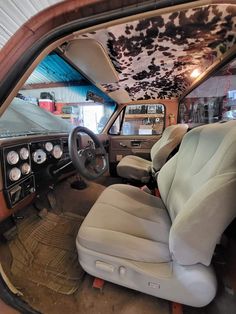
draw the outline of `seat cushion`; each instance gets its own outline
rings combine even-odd
[[[119,163],[117,167],[117,171],[118,175],[124,178],[136,180],[140,181],[145,183],[149,181],[150,177],[150,173],[151,171],[152,165],[151,161],[146,160],[136,156],[130,155],[123,157],[122,159]]]
[[[167,262],[171,260],[169,250],[169,233],[171,224],[169,216],[161,199],[148,194],[133,186],[117,184],[109,187],[103,192],[85,219],[79,231],[77,238],[77,242],[84,247],[91,250],[117,257],[145,262]]]

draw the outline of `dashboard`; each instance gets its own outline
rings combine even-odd
[[[0,222],[17,211],[29,205],[34,199],[38,195],[43,191],[48,190],[50,186],[59,180],[75,173],[75,169],[70,158],[68,144],[68,133],[53,133],[45,135],[36,135],[13,137],[0,139]],[[83,133],[78,139],[78,147],[82,148],[92,145],[91,138]],[[100,135],[99,138],[108,152],[109,142],[106,135]]]
[[[73,166],[70,159],[68,147],[68,134],[60,134],[56,135],[36,136],[14,138],[0,139],[1,169],[0,192],[1,211],[0,214],[0,221],[13,213],[17,210],[31,202],[37,192],[46,187],[61,175],[74,170]]]

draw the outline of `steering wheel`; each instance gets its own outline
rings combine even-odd
[[[107,154],[103,145],[98,138],[92,131],[85,127],[79,126],[73,129],[70,133],[68,143],[71,160],[74,166],[84,178],[91,180],[98,178],[106,172],[108,168],[108,158]],[[79,133],[84,133],[88,135],[92,139],[94,143],[82,149],[78,149],[78,143]]]

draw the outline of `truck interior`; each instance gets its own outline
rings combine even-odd
[[[62,313],[181,314],[234,314],[236,310],[236,209],[235,205],[236,171],[236,5],[233,1],[198,1],[178,3],[159,7],[154,2],[131,5],[128,2],[104,18],[101,12],[95,24],[88,23],[94,17],[91,9],[82,29],[73,24],[73,30],[67,31],[67,23],[61,24],[60,34],[35,53],[33,45],[12,67],[1,82],[0,111],[0,300],[0,313]]]

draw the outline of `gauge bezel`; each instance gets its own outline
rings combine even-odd
[[[20,157],[17,151],[15,150],[11,150],[7,153],[6,158],[6,160],[9,165],[15,165],[19,162],[20,158]],[[13,153],[16,154],[17,158],[16,162],[12,163],[9,159],[10,158],[9,155]]]
[[[21,167],[21,171],[22,175],[26,175],[30,174],[31,170],[31,166],[30,165],[28,162],[26,162],[22,164]],[[28,171],[27,172],[23,172],[23,167],[26,166],[28,167]]]
[[[34,163],[40,165],[44,163],[47,159],[47,155],[45,151],[41,148],[39,148],[35,150],[32,154],[32,159]],[[39,161],[35,160],[35,156],[38,151],[41,151],[44,156],[45,157],[41,160],[43,161],[37,162]]]
[[[8,177],[11,182],[16,182],[20,180],[22,175],[20,168],[16,167],[12,167],[14,168],[11,168],[8,174]],[[16,170],[19,171],[19,178],[15,179],[17,180],[11,179],[11,172],[16,171]]]
[[[52,142],[49,141],[45,143],[44,146],[45,150],[48,152],[52,152],[54,148],[54,146]],[[47,145],[51,145],[51,149],[47,149],[46,145],[47,147]]]
[[[61,146],[62,145],[56,144],[53,149],[52,152],[52,156],[56,159],[60,159],[61,158],[63,154],[63,150]],[[60,156],[56,157],[54,152],[55,150],[55,149],[59,148],[60,148]]]
[[[28,148],[24,147],[22,147],[21,149],[20,147],[19,155],[21,160],[25,160],[29,159],[29,157],[30,153]],[[27,157],[24,157],[22,154],[22,150],[27,151]]]

